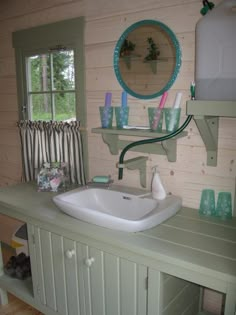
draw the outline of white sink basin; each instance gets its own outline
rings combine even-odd
[[[82,187],[53,197],[54,203],[65,213],[75,218],[97,225],[116,230],[131,232],[142,231],[153,227],[161,223],[176,213],[181,207],[181,198],[171,195],[162,201],[158,201],[151,198],[142,198],[134,194],[121,192],[112,188],[108,189],[89,187]]]

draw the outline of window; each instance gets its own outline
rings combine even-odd
[[[75,120],[76,116],[75,86],[74,65],[74,51],[64,48],[56,47],[49,52],[28,57],[26,61],[27,69],[27,93],[28,115],[30,120],[53,120],[66,121]]]
[[[80,130],[82,138],[83,156],[84,159],[86,178],[88,173],[88,152],[87,148],[85,86],[84,63],[84,18],[80,17],[73,19],[67,20],[14,32],[12,37],[15,50],[16,64],[17,86],[18,102],[19,106],[20,120],[54,120],[65,121],[75,119],[80,121]]]
[[[67,121],[79,119],[82,127],[86,126],[85,92],[84,83],[83,32],[84,18],[79,18],[63,21],[19,31],[13,32],[13,43],[16,54],[17,78],[18,100],[21,115],[20,119],[39,120],[50,120]]]

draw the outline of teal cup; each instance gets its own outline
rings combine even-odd
[[[113,107],[109,106],[105,106],[103,107],[99,107],[101,123],[102,128],[112,128],[113,114]]]
[[[214,190],[210,189],[205,189],[202,191],[201,198],[199,212],[199,214],[209,216],[215,216],[215,194]]]
[[[168,132],[172,132],[178,129],[180,120],[181,108],[164,108],[165,121],[166,127],[166,131]]]
[[[156,108],[152,107],[149,107],[148,109],[148,113],[150,129],[153,131],[160,132],[162,132],[163,118],[163,109]]]
[[[232,200],[231,193],[229,192],[219,192],[217,202],[216,212],[216,216],[220,217],[223,219],[232,218]]]
[[[125,125],[128,125],[129,111],[129,107],[127,106],[119,107],[115,107],[115,109],[116,125],[118,129],[122,129]]]

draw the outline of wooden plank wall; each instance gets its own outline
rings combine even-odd
[[[113,69],[113,53],[115,45],[122,32],[132,24],[143,19],[153,19],[161,21],[171,28],[178,38],[181,46],[182,54],[182,66],[178,77],[168,95],[167,106],[172,105],[176,92],[183,91],[183,97],[181,122],[185,120],[185,101],[189,99],[189,86],[194,77],[195,28],[197,21],[201,18],[200,11],[203,2],[199,0],[141,0],[51,0],[26,0],[18,1],[0,1],[0,41],[1,45],[0,56],[0,179],[0,185],[7,185],[21,181],[21,162],[20,143],[16,124],[18,117],[14,52],[12,48],[11,37],[12,31],[84,15],[86,22],[85,34],[86,72],[86,100],[88,117],[89,155],[89,171],[90,177],[99,174],[111,174],[118,184],[140,187],[138,171],[124,171],[124,177],[123,181],[118,181],[116,164],[119,157],[110,155],[108,148],[102,141],[101,136],[90,132],[91,128],[100,126],[98,107],[104,104],[104,96],[106,91],[111,91],[113,95],[113,105],[119,105],[122,90],[116,79]],[[158,164],[161,177],[168,192],[182,196],[184,205],[198,208],[202,188],[213,188],[216,192],[223,191],[231,191],[234,196],[236,169],[236,119],[220,118],[218,167],[207,167],[206,162],[206,152],[201,138],[194,122],[187,127],[188,136],[178,141],[177,162],[170,164],[164,156],[148,155],[147,171],[148,187],[150,190],[151,176],[151,167]],[[144,125],[148,124],[147,111],[147,106],[155,106],[159,103],[159,99],[145,101],[129,97],[128,101],[130,106],[130,124]],[[126,158],[137,157],[138,153],[128,152]]]

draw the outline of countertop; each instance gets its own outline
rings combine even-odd
[[[78,239],[90,240],[94,240],[98,243],[106,244],[109,248],[115,248],[132,253],[144,263],[151,267],[176,276],[222,292],[227,292],[227,287],[230,286],[236,287],[236,218],[226,221],[216,218],[201,217],[196,209],[192,209],[183,207],[176,215],[154,228],[142,232],[130,233],[110,230],[75,219],[61,212],[55,205],[51,199],[56,193],[44,192],[37,192],[37,186],[31,183],[25,183],[12,186],[6,187],[0,189],[0,213],[30,223],[39,225],[41,227],[50,229],[55,232],[62,232],[68,237],[73,237],[78,235]]]

